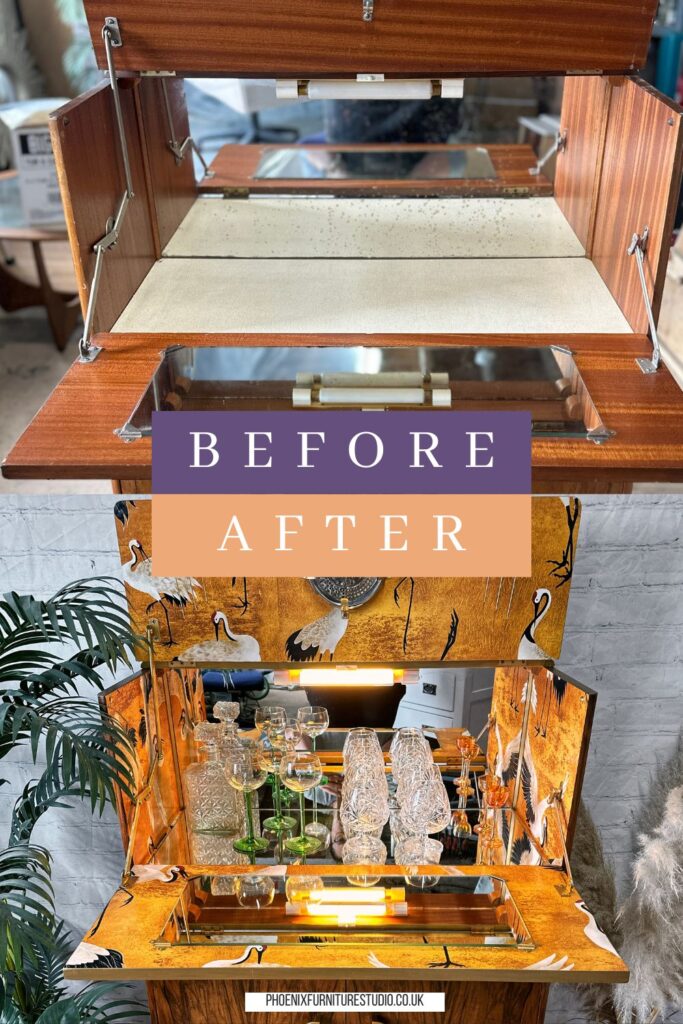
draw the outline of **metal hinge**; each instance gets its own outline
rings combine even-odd
[[[104,24],[104,28],[108,33],[112,48],[119,48],[123,46],[120,28],[118,20],[116,17],[105,17]]]
[[[249,187],[245,186],[225,186],[221,191],[222,197],[226,199],[244,199],[249,198],[250,192]]]
[[[653,353],[651,359],[637,357],[636,362],[643,373],[648,374],[656,372],[661,360],[661,351],[644,269],[645,257],[649,235],[649,229],[647,225],[640,234],[634,233],[627,251],[629,256],[635,256],[650,332],[653,348]]]
[[[529,174],[533,176],[539,175],[545,165],[555,153],[559,153],[565,150],[567,142],[567,131],[559,129],[556,134],[555,140],[553,144],[544,155],[543,157],[538,160],[535,166],[529,169]]]
[[[367,22],[372,21],[374,16],[374,0],[362,0],[362,19]]]

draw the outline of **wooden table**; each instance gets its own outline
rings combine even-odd
[[[80,309],[66,227],[34,227],[24,222],[20,208],[19,189],[16,171],[0,175],[0,305],[7,313],[33,306],[41,306],[45,308],[55,345],[60,351],[64,349],[79,319]]]

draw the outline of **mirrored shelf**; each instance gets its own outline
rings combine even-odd
[[[401,347],[196,347],[174,346],[162,351],[158,366],[127,422],[115,432],[126,442],[150,435],[152,411],[288,410],[295,407],[332,408],[450,408],[462,411],[530,411],[533,437],[605,441],[614,433],[605,425],[591,397],[571,352],[560,346],[483,346]]]
[[[372,886],[359,885],[367,876],[347,875],[348,868],[328,869],[322,879],[296,868],[297,893],[291,900],[290,874],[269,872],[231,875],[202,875],[191,879],[156,942],[157,947],[199,945],[244,946],[246,942],[272,945],[329,944],[397,943],[411,945],[501,947],[533,950],[533,940],[504,879],[491,875],[429,874],[429,868],[385,869]],[[257,907],[244,906],[230,889],[240,889],[242,878],[249,882],[257,878],[271,902]],[[307,878],[311,880],[310,894],[306,891]]]
[[[327,148],[298,146],[289,148],[268,148],[262,153],[253,176],[257,180],[412,180],[495,179],[497,175],[488,150],[482,146],[451,150],[389,149],[385,147],[357,149]]]

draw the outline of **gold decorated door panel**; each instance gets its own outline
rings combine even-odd
[[[153,576],[151,501],[120,501],[116,507],[117,531],[127,593],[134,624],[143,633],[151,618],[159,622],[160,638],[155,657],[166,664],[201,666],[237,663],[244,665],[295,665],[307,662],[374,664],[436,664],[450,662],[550,661],[560,656],[580,518],[580,503],[576,498],[536,497],[532,506],[532,572],[530,578],[395,578],[381,580],[374,596],[365,604],[348,612],[322,598],[305,578],[185,578]]]
[[[118,799],[118,810],[123,842],[128,854],[128,864],[167,863],[184,863],[189,859],[182,787],[182,773],[193,758],[192,726],[205,717],[200,673],[194,670],[169,669],[146,670],[105,691],[101,697],[102,708],[125,728],[135,748],[136,800],[121,793]]]
[[[570,853],[578,809],[596,699],[596,694],[557,671],[540,666],[517,666],[496,669],[487,753],[488,768],[509,787],[513,815],[500,814],[499,825],[503,843],[496,860],[516,864],[562,863],[565,845]]]

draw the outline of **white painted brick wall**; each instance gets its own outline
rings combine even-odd
[[[683,713],[683,497],[677,496],[586,497],[560,668],[599,692],[584,793],[615,866],[622,894],[626,889],[632,852],[630,827],[657,758],[665,758],[673,749]],[[110,496],[69,497],[20,495],[3,497],[0,506],[0,593],[10,588],[45,596],[77,576],[114,572],[119,567]],[[111,812],[94,821],[84,808],[52,813],[35,836],[55,852],[55,878],[61,911],[76,932],[87,929],[116,883],[122,860],[117,824]],[[571,990],[557,986],[546,1024],[582,1021],[570,1001]],[[36,771],[24,754],[1,768],[11,779],[12,797]],[[12,800],[7,786],[0,790],[0,828],[6,828]],[[668,1020],[683,1023],[683,1012]]]

